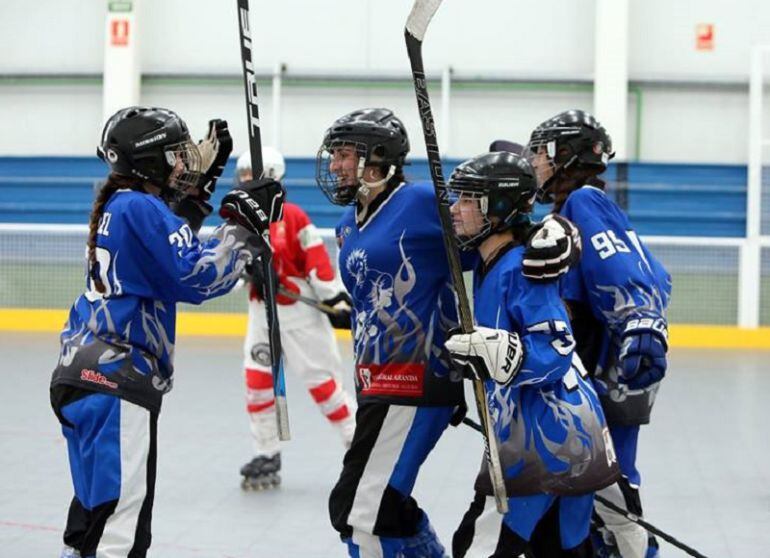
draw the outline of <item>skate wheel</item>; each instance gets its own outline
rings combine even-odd
[[[245,491],[259,491],[268,490],[280,486],[281,480],[279,475],[272,475],[268,477],[258,478],[253,478],[247,477],[242,479],[241,486]]]

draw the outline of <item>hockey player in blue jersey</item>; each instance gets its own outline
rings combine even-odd
[[[355,359],[355,380],[358,403],[355,433],[338,482],[331,493],[329,507],[332,523],[348,547],[350,557],[442,558],[446,555],[426,515],[411,495],[418,471],[463,399],[461,378],[450,373],[442,351],[446,331],[457,321],[433,189],[428,183],[406,183],[403,173],[404,160],[409,150],[409,139],[402,123],[389,109],[363,109],[339,118],[326,132],[317,162],[317,182],[333,203],[349,206],[335,230],[340,246],[339,271],[353,302],[352,325]]]
[[[525,552],[531,557],[591,557],[589,533],[594,491],[613,483],[618,475],[618,468],[599,400],[576,353],[566,309],[559,296],[558,282],[529,281],[522,275],[526,241],[532,232],[530,215],[535,199],[536,181],[532,167],[522,156],[507,152],[490,152],[468,160],[455,169],[448,184],[450,209],[458,245],[464,250],[477,252],[480,257],[474,273],[474,314],[476,325],[472,333],[452,335],[445,344],[455,366],[471,379],[483,381],[499,446],[510,510],[502,518],[496,511],[485,462],[476,482],[476,495],[453,538],[453,557],[460,558],[469,553],[497,558],[516,557]]]
[[[340,247],[339,270],[353,301],[352,325],[358,407],[355,433],[338,481],[330,496],[330,519],[353,557],[440,558],[446,555],[427,516],[411,495],[420,467],[458,409],[464,408],[462,378],[450,369],[444,346],[447,331],[457,325],[456,310],[434,191],[430,183],[407,183],[402,168],[410,147],[406,129],[391,110],[381,109],[360,109],[337,119],[327,131],[317,157],[317,182],[332,203],[349,206],[335,230]],[[563,267],[571,257],[555,258]],[[558,246],[569,253],[567,244]],[[533,261],[539,257],[533,250]]]
[[[544,122],[533,131],[527,149],[538,178],[540,201],[553,204],[553,211],[572,221],[580,231],[583,245],[583,259],[562,279],[562,295],[568,305],[580,355],[591,374],[609,424],[622,472],[621,480],[600,494],[637,515],[642,515],[639,487],[641,479],[636,464],[639,425],[648,423],[655,395],[666,370],[667,336],[666,310],[671,290],[670,276],[639,239],[624,213],[604,192],[604,182],[597,176],[605,171],[613,152],[609,134],[589,113],[571,109]],[[605,527],[601,555],[628,558],[651,558],[658,555],[658,544],[643,528],[597,503],[596,510]]]
[[[199,303],[229,292],[252,257],[247,243],[260,237],[272,218],[279,217],[283,190],[279,183],[270,180],[247,183],[225,195],[219,213],[228,219],[206,242],[199,242],[194,232],[213,208],[208,202],[233,146],[225,121],[211,120],[207,138],[195,145],[184,122],[172,111],[160,108],[132,107],[120,110],[106,122],[98,152],[112,171],[97,196],[90,218],[86,272],[86,291],[74,302],[61,337],[61,352],[51,380],[51,403],[66,438],[74,493],[65,527],[63,557],[144,558],[150,545],[157,449],[157,422],[163,395],[172,389],[176,302]]]

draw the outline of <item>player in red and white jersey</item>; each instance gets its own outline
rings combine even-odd
[[[343,388],[341,378],[342,363],[332,327],[350,329],[350,298],[335,272],[320,234],[305,212],[296,204],[284,203],[283,220],[271,224],[270,234],[274,257],[273,264],[279,280],[278,311],[285,369],[290,373],[298,374],[304,381],[312,397],[327,420],[339,433],[345,446],[349,446],[355,427],[355,401]],[[248,411],[255,452],[254,458],[241,469],[244,488],[260,489],[280,485],[280,448],[278,439],[265,305],[262,296],[262,285],[258,277],[249,282],[249,313],[248,328],[244,346],[244,363]],[[264,175],[279,178],[285,174],[285,161],[275,148],[263,147]],[[248,152],[239,157],[236,169],[237,180],[244,181],[252,177],[251,159]],[[334,315],[324,314],[317,309],[296,299],[296,295],[323,303],[339,311]]]

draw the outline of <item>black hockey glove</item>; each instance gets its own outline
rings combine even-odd
[[[336,313],[327,315],[334,329],[351,330],[352,300],[346,291],[342,291],[332,298],[322,301],[324,305],[331,307]]]
[[[198,186],[199,193],[193,197],[207,203],[215,191],[217,181],[224,169],[233,148],[233,144],[226,120],[214,119],[209,121],[209,130],[206,138],[198,143],[198,148],[202,161],[201,167],[203,173]]]
[[[621,381],[627,384],[630,389],[643,389],[663,379],[667,366],[667,359],[668,337],[666,320],[658,316],[636,316],[625,320],[621,340],[621,347],[618,359]]]
[[[260,236],[269,229],[269,224],[281,219],[285,192],[281,184],[273,179],[259,179],[242,182],[238,187],[231,190],[223,197],[219,212],[220,216],[228,221],[236,223],[251,232]]]
[[[578,229],[568,220],[556,214],[549,214],[543,220],[530,231],[522,263],[522,274],[527,278],[534,281],[546,282],[554,280],[568,272],[571,266],[575,265],[579,260],[581,252],[581,241]]]
[[[173,213],[185,220],[196,235],[199,231],[205,219],[212,211],[212,207],[208,202],[187,196],[179,200],[173,201],[169,204]]]
[[[263,267],[258,256],[255,255],[254,260],[244,268],[244,279],[248,282],[250,298],[254,298],[258,300],[264,300],[264,296],[265,280]]]

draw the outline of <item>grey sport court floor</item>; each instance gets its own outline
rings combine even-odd
[[[251,455],[242,384],[240,338],[184,338],[178,341],[175,388],[166,399],[159,426],[158,476],[154,514],[154,542],[149,556],[177,558],[325,558],[345,556],[344,548],[327,522],[326,497],[337,476],[343,452],[340,443],[295,377],[287,380],[293,440],[283,447],[283,486],[277,491],[245,494],[239,486],[238,469]],[[770,557],[770,439],[768,424],[770,387],[769,352],[672,350],[670,373],[661,390],[651,425],[643,429],[640,456],[647,519],[710,557]],[[49,373],[57,355],[57,334],[19,334],[2,332],[0,342],[0,558],[57,557],[71,489],[64,442],[48,403]],[[479,436],[464,426],[447,432],[425,465],[417,484],[416,495],[445,543],[466,506],[481,451]],[[662,542],[662,557],[686,555]],[[342,345],[347,367],[352,369],[349,347]]]

